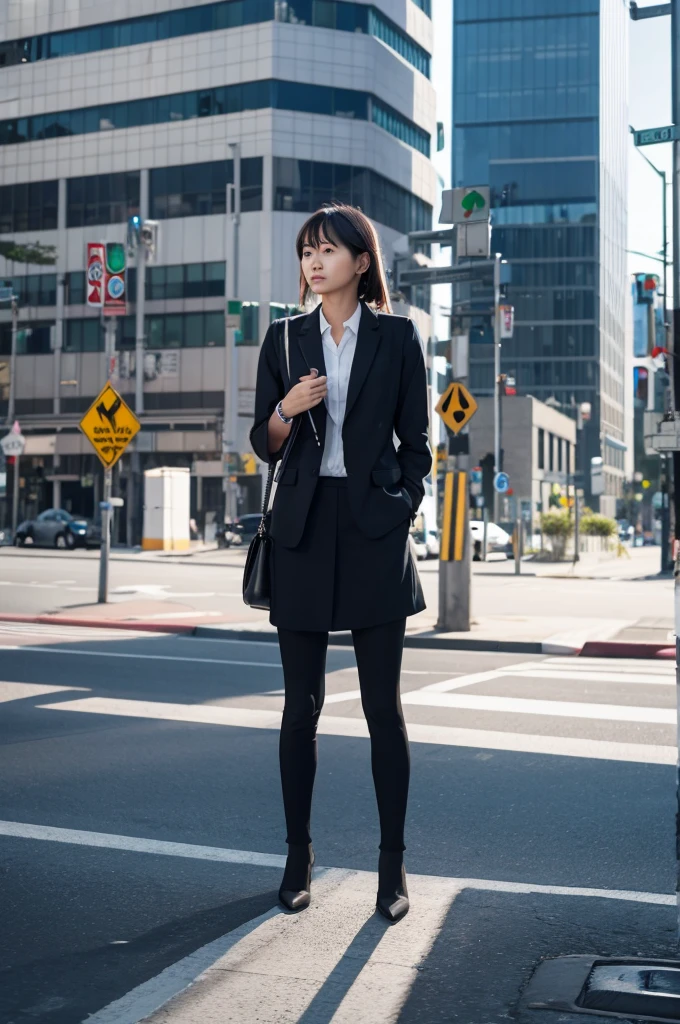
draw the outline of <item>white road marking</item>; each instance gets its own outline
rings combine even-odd
[[[90,687],[68,686],[62,686],[42,684],[0,681],[0,703],[23,699],[35,696],[39,696],[58,692],[69,691],[91,692]]]
[[[662,708],[532,699],[469,694],[427,693],[416,690],[401,695],[402,704],[448,708],[462,710],[476,710],[507,714],[525,714],[611,721],[630,721],[674,725],[677,721],[677,710],[673,708]]]
[[[289,916],[276,907],[195,951],[88,1018],[88,1024],[174,1024],[193,1024],[197,1021],[218,1020],[223,1024],[235,1024],[256,1019],[263,1024],[280,1024],[282,1004],[290,1021],[303,1018],[311,1024],[369,1024],[397,1021],[419,969],[423,966],[447,915],[455,911],[455,899],[465,888],[500,893],[607,899],[664,907],[675,906],[675,894],[509,882],[498,880],[407,874],[413,909],[397,928],[390,928],[375,912],[376,873],[315,866],[313,880],[313,913]],[[282,869],[286,859],[282,856],[11,822],[0,822],[0,835],[151,854]]]
[[[600,672],[588,671],[570,672],[563,669],[552,670],[540,668],[534,669],[529,669],[519,673],[510,668],[501,674],[510,677],[520,675],[524,678],[537,678],[560,681],[606,682],[647,685],[676,685],[674,678],[666,674],[658,673],[642,673],[624,672],[620,673],[604,671]]]
[[[168,661],[241,666],[281,669],[281,662],[259,662],[210,658],[201,658],[167,655],[157,655],[99,651],[65,650],[61,648],[37,647],[24,645],[11,648],[3,647],[2,650],[13,649],[35,653],[43,653],[69,656],[81,656],[141,660]],[[107,636],[115,637],[120,634],[124,636],[132,636],[136,639],[140,639],[138,631],[132,634],[122,631],[113,631]],[[149,634],[145,634],[145,639],[148,639]]]
[[[31,840],[48,841],[150,854],[264,867],[283,868],[286,862],[286,854],[274,854],[153,839],[5,820],[0,820],[0,835]],[[675,905],[676,895],[630,890],[600,889],[589,887],[565,886],[465,877],[417,875],[409,873],[407,877],[456,881],[469,888],[511,893],[539,893],[557,895],[605,898],[668,906]],[[341,870],[315,864],[314,877],[318,871]],[[375,873],[351,870],[355,874],[368,874],[375,879]]]
[[[564,667],[577,671],[606,669],[615,664],[617,672],[638,672],[643,670],[646,672],[666,674],[674,674],[675,670],[674,662],[670,659],[620,659],[590,658],[586,657],[570,658],[552,657],[541,662],[556,667]],[[535,667],[539,662],[532,663]]]
[[[528,753],[655,764],[675,765],[677,760],[677,746],[630,743],[473,729],[412,723],[408,723],[408,737],[411,742],[489,749]],[[238,708],[231,706],[193,705],[92,697],[39,706],[52,710],[193,723],[197,724],[280,730],[282,712],[259,709]],[[351,718],[322,715],[319,720],[319,734],[360,738],[369,738],[365,718]]]

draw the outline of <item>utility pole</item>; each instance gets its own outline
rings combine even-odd
[[[236,487],[231,481],[231,468],[228,457],[236,452],[237,440],[238,388],[237,355],[235,343],[235,329],[229,325],[229,299],[238,300],[239,286],[239,233],[241,210],[241,156],[240,143],[228,143],[233,155],[234,182],[226,185],[225,228],[225,363],[224,386],[224,413],[222,442],[223,460],[227,462],[227,470],[224,478],[225,518],[235,519],[237,511]]]
[[[144,328],[145,306],[145,285],[147,250],[138,232],[136,248],[136,319],[135,338],[135,411],[138,416],[144,412],[144,361],[145,339]]]
[[[102,530],[102,537],[101,541],[98,586],[98,603],[108,603],[108,583],[111,537],[112,505],[112,468],[107,466],[104,469],[104,481],[102,501],[100,502]],[[105,340],[106,378],[110,381],[112,364],[115,356],[115,347],[116,325],[113,316],[105,317],[102,313],[102,318]]]
[[[501,319],[500,300],[501,278],[501,253],[495,253],[494,274],[494,477],[502,470],[501,461],[501,405]],[[500,496],[494,487],[494,522],[499,523]]]
[[[18,298],[16,294],[12,293],[11,302],[11,315],[12,319],[11,336],[10,375],[7,422],[9,426],[14,422],[16,395],[16,365],[18,330]]]
[[[669,347],[672,354],[670,358],[672,379],[673,409],[680,410],[680,304],[680,140],[676,137],[672,144],[673,174],[673,300],[672,343]],[[671,0],[671,55],[672,77],[672,120],[675,127],[680,126],[680,68],[677,64],[680,60],[680,0]],[[676,450],[673,454],[673,484],[674,530],[676,540],[680,535],[680,452]]]

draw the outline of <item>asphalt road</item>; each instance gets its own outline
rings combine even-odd
[[[673,620],[673,581],[668,579],[564,579],[508,575],[505,563],[486,564],[483,572],[473,576],[473,614],[477,616],[542,617],[562,617],[566,620],[602,619],[632,621],[642,618]],[[241,591],[244,555],[236,551],[218,555],[212,565],[188,559],[181,563],[167,560],[112,560],[110,566],[110,600],[113,605],[135,600],[143,611],[144,602],[163,603],[151,612],[159,617],[194,618],[201,621],[246,620],[256,614],[243,606]],[[39,550],[29,551],[0,548],[0,612],[35,614],[55,611],[76,614],[97,604],[98,559],[94,551],[85,557],[78,553]],[[436,619],[438,587],[438,560],[420,562],[418,566],[428,607],[423,619]]]
[[[510,1018],[518,1024],[597,1024],[602,1018],[526,1009],[523,991],[540,959],[570,953],[675,957],[675,688],[671,664],[405,650],[402,695],[411,744],[412,769],[405,860],[413,906],[394,929],[374,914],[379,834],[367,741],[352,650],[330,649],[312,823],[317,862],[311,910],[291,916],[275,907],[286,847],[278,770],[278,738],[283,682],[276,644],[217,641],[0,623],[0,820],[0,1024],[77,1024],[92,1015],[92,1024],[134,1024],[222,955],[230,964],[152,1017],[154,1022],[260,1022],[444,1024],[494,1024]],[[154,578],[176,585],[177,568],[153,568]],[[210,1013],[199,1002],[212,997],[220,1008]],[[135,566],[120,566],[119,583]]]

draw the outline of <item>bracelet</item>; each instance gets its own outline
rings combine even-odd
[[[279,417],[284,424],[289,424],[293,422],[293,417],[288,417],[283,413],[282,408],[282,400],[276,405],[276,411]]]

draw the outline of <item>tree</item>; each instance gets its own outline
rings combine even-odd
[[[22,244],[11,241],[0,241],[0,255],[7,260],[26,264],[43,265],[54,265],[56,261],[56,247],[51,245],[44,245],[38,242]]]

